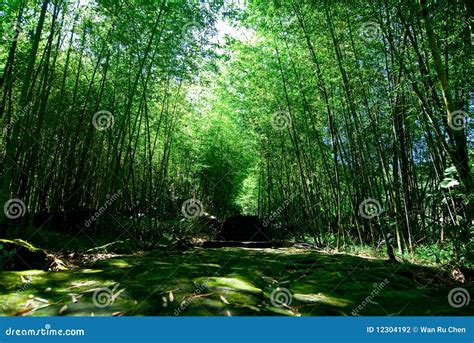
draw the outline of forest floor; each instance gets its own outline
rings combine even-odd
[[[2,314],[43,316],[52,315],[129,315],[169,315],[229,316],[248,315],[283,315],[296,316],[349,315],[469,315],[474,313],[474,304],[459,308],[452,307],[448,302],[448,292],[455,287],[463,287],[474,295],[474,283],[457,283],[444,272],[434,268],[350,255],[292,248],[268,249],[224,248],[210,249],[192,248],[185,250],[162,249],[134,255],[103,255],[90,265],[59,272],[49,272],[38,270],[0,272],[0,307]]]

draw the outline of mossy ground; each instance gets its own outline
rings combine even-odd
[[[218,315],[349,315],[466,315],[474,313],[472,304],[459,308],[452,308],[448,302],[448,292],[455,287],[463,287],[474,295],[474,285],[456,283],[439,270],[403,263],[393,263],[378,259],[370,259],[344,254],[333,254],[289,248],[277,249],[256,249],[234,248],[206,249],[195,248],[183,251],[173,251],[159,250],[138,255],[120,256],[99,261],[90,269],[50,272],[35,270],[12,272],[0,272],[0,310],[3,315],[33,315],[37,316],[54,315],[197,315],[201,316]],[[286,306],[271,301],[271,294],[286,289],[291,293],[291,302]],[[96,306],[93,301],[94,295],[109,289],[96,299],[111,303],[104,307]],[[353,312],[359,305],[363,308]]]

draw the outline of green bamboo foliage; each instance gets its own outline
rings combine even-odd
[[[469,124],[469,105],[472,101],[471,22],[467,1],[316,1],[303,0],[272,3],[253,0],[240,5],[229,1],[116,1],[10,0],[2,9],[0,58],[1,186],[0,205],[21,211],[18,217],[6,210],[0,214],[0,236],[8,236],[9,227],[34,224],[34,213],[60,213],[66,220],[82,211],[100,209],[105,203],[114,220],[99,216],[93,233],[106,234],[123,227],[139,237],[142,227],[164,236],[158,224],[166,220],[210,213],[221,218],[240,212],[259,215],[268,225],[275,238],[304,240],[341,250],[353,245],[386,246],[387,252],[412,253],[423,244],[453,245],[458,256],[467,256],[472,239],[472,128]],[[232,35],[225,37],[216,31],[225,23],[234,27]]]

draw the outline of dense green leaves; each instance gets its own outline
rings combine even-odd
[[[467,251],[472,239],[472,176],[471,169],[472,131],[468,124],[472,69],[469,58],[471,28],[465,1],[430,1],[426,8],[411,1],[361,1],[341,2],[323,1],[251,2],[241,5],[228,1],[110,1],[10,0],[2,11],[0,62],[2,69],[0,102],[2,178],[1,206],[11,199],[21,199],[29,214],[62,213],[66,216],[106,207],[94,230],[111,234],[110,221],[121,231],[139,232],[143,226],[159,238],[166,233],[157,222],[182,216],[183,205],[189,199],[200,210],[221,217],[240,212],[257,214],[267,222],[276,238],[305,239],[339,248],[353,244],[386,245],[389,255],[392,244],[401,252],[414,251],[417,245],[449,242]],[[6,224],[19,224],[2,213],[0,235],[6,235]],[[24,215],[23,222],[29,224],[34,220]],[[108,202],[118,192],[120,200]]]

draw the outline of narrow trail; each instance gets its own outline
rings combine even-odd
[[[208,249],[196,248],[180,251],[158,250],[138,255],[117,256],[97,261],[90,268],[53,273],[36,270],[17,272],[3,272],[4,281],[0,286],[0,306],[7,315],[87,315],[214,315],[219,316],[264,315],[312,316],[331,315],[468,315],[473,311],[473,304],[462,308],[452,308],[448,302],[448,292],[457,284],[444,273],[435,269],[406,263],[392,263],[384,260],[292,248],[268,249],[252,249],[233,247],[229,248]],[[463,286],[473,294],[474,288],[472,284]]]

